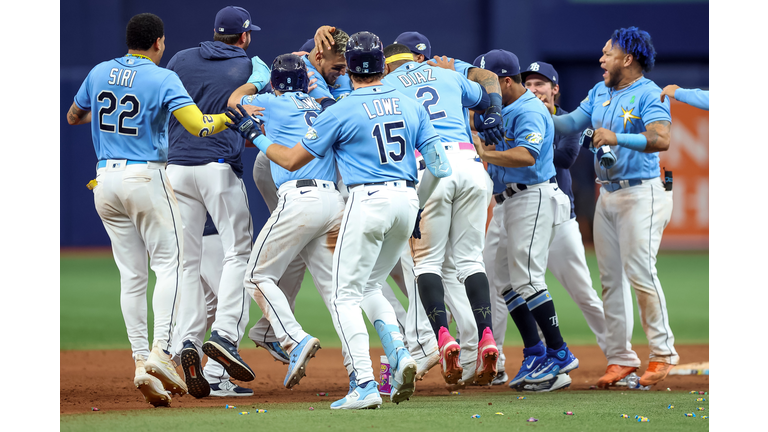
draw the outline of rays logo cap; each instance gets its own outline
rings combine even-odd
[[[559,75],[551,64],[541,61],[537,61],[530,64],[526,70],[521,73],[522,80],[525,81],[527,76],[529,76],[532,74],[537,74],[541,75],[552,83],[553,86],[559,84]]]
[[[259,31],[260,27],[253,25],[252,26],[251,17],[248,11],[241,7],[233,6],[227,6],[219,11],[215,18],[215,32],[219,34],[238,34],[249,31]]]
[[[429,40],[423,35],[417,32],[404,32],[399,35],[394,42],[395,43],[404,45],[410,49],[415,54],[423,54],[427,60],[431,58],[431,46]]]
[[[473,66],[488,70],[501,77],[513,76],[519,74],[520,72],[519,60],[515,54],[505,50],[496,49],[477,57],[473,63]]]

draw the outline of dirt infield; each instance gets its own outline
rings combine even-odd
[[[130,352],[126,350],[110,351],[60,351],[60,414],[90,412],[92,407],[98,407],[101,411],[155,409],[145,402],[141,394],[133,385],[133,365]],[[336,348],[321,349],[306,369],[308,374],[294,390],[286,390],[282,384],[288,367],[276,361],[263,349],[246,348],[241,351],[241,355],[257,374],[256,380],[239,385],[254,389],[256,395],[245,398],[227,398],[211,397],[196,399],[188,395],[173,397],[172,407],[210,407],[241,403],[246,404],[292,402],[314,402],[328,405],[348,392],[348,378],[343,367],[340,349]],[[576,346],[570,348],[580,361],[580,367],[571,373],[573,390],[588,390],[604,372],[606,367],[605,358],[597,346]],[[650,391],[664,391],[668,388],[679,391],[700,390],[709,391],[709,376],[670,376]],[[437,366],[417,384],[415,395],[448,395]],[[682,363],[701,362],[709,361],[709,345],[682,345],[677,347]],[[522,349],[517,347],[505,347],[507,374],[516,373],[522,361]],[[512,392],[507,386],[495,386],[490,388],[469,387],[461,392],[475,393],[486,392]],[[376,375],[379,362],[375,360],[384,353],[381,348],[373,348],[372,355]],[[647,358],[649,349],[645,346],[635,346],[640,358]],[[644,371],[648,361],[644,361],[639,371]],[[328,397],[316,396],[321,392],[328,392]]]

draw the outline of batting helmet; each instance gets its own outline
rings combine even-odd
[[[383,46],[378,36],[370,32],[364,31],[353,34],[350,36],[346,46],[345,57],[348,71],[352,73],[361,74],[374,74],[383,73],[385,69],[385,57],[383,51]]]
[[[309,80],[307,76],[307,68],[302,58],[293,54],[284,54],[275,58],[272,65],[271,78],[271,84],[274,90],[283,92],[300,91],[307,93]]]

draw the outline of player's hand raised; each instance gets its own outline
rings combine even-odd
[[[429,65],[439,67],[441,68],[455,71],[454,58],[449,58],[445,56],[440,57],[438,56],[434,56],[433,60],[428,60],[427,63]]]
[[[665,96],[669,96],[671,99],[675,99],[675,91],[680,88],[679,86],[675,85],[667,85],[662,91],[660,97],[662,104],[665,100]]]
[[[325,25],[318,28],[314,37],[314,42],[318,52],[323,53],[323,44],[324,42],[328,50],[330,50],[332,45],[334,45],[334,41],[332,33],[336,28],[332,26]]]
[[[317,88],[317,84],[316,84],[318,80],[317,78],[311,78],[314,74],[314,71],[307,71],[307,77],[310,78],[308,88],[307,93],[309,93],[315,89]]]
[[[252,142],[260,135],[262,134],[261,126],[262,122],[257,118],[249,114],[243,106],[237,103],[237,110],[227,107],[226,115],[234,123],[226,123],[225,125],[239,134],[244,138]]]

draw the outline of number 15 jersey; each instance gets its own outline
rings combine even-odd
[[[121,159],[167,162],[169,113],[194,103],[175,72],[157,66],[150,60],[129,55],[100,63],[91,70],[74,98],[74,102],[82,109],[91,111],[91,124],[93,143],[98,160]]]

